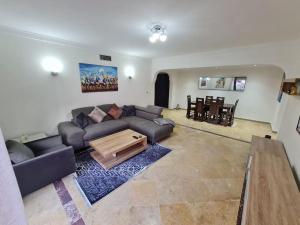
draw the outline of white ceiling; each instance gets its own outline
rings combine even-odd
[[[107,49],[122,53],[145,57],[155,57],[175,55],[196,52],[268,42],[295,39],[300,38],[300,0],[153,0],[149,1],[141,0],[52,0],[45,1],[39,0],[0,0],[0,25],[41,35],[66,40],[101,49]],[[146,25],[158,21],[164,23],[168,28],[168,39],[166,43],[151,44],[148,40],[149,32]]]

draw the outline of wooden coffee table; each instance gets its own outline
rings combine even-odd
[[[103,168],[108,169],[112,168],[113,166],[117,165],[135,155],[141,152],[147,148],[147,137],[139,133],[129,129],[123,131],[89,142],[90,146],[96,151],[91,152],[90,154]],[[137,139],[133,137],[133,136],[139,137]]]

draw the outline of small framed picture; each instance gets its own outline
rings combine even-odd
[[[299,134],[300,134],[300,116],[298,122],[296,129]]]

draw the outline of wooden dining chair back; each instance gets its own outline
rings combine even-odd
[[[195,107],[193,104],[192,106],[191,95],[187,95],[187,111],[186,116],[187,118],[191,118],[194,114]]]
[[[196,98],[196,105],[194,115],[194,120],[197,120],[202,121],[206,120],[206,116],[205,105],[204,98]]]
[[[210,123],[215,123],[215,124],[219,123],[220,119],[220,112],[221,104],[220,106],[216,100],[213,100],[210,104],[208,113],[207,117],[207,121]]]
[[[221,124],[225,126],[232,126],[234,122],[236,108],[239,101],[239,99],[237,100],[236,101],[234,105],[229,112],[223,112],[221,116]]]
[[[224,105],[225,97],[217,97],[217,99],[216,99],[218,104],[222,106]]]
[[[232,126],[234,122],[235,114],[236,109],[239,101],[239,99],[237,99],[233,108],[232,109],[232,110],[229,121],[229,125]]]
[[[232,114],[234,115],[236,110],[237,104],[238,106],[239,99],[237,99],[234,106],[232,110]]]
[[[205,104],[208,105],[210,105],[213,100],[213,96],[206,96],[205,100]]]

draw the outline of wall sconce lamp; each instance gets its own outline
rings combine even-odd
[[[46,71],[51,73],[51,75],[55,76],[59,74],[61,71],[62,73],[63,68],[63,64],[58,59],[51,57],[47,57],[49,58],[45,58],[42,62],[42,66],[44,69]]]
[[[132,79],[135,75],[135,71],[134,67],[130,66],[126,66],[124,69],[125,76],[129,78],[127,79]]]

